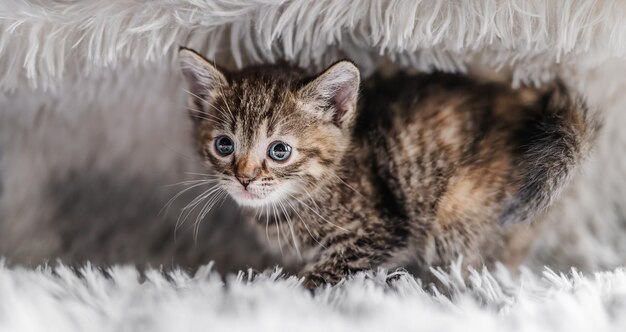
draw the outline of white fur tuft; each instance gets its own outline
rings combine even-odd
[[[200,51],[221,64],[240,67],[249,63],[273,62],[279,59],[292,60],[305,67],[315,67],[319,70],[342,56],[352,58],[366,73],[372,70],[379,55],[388,56],[405,65],[423,69],[464,70],[469,62],[481,58],[486,65],[493,68],[513,66],[515,82],[537,81],[549,78],[553,64],[575,64],[580,69],[593,68],[611,58],[626,56],[626,25],[622,23],[626,14],[626,3],[618,1],[551,1],[533,0],[445,1],[439,2],[404,0],[380,1],[237,0],[224,1],[166,0],[147,3],[138,0],[118,1],[43,2],[36,0],[4,0],[0,6],[0,88],[12,90],[27,82],[32,88],[53,89],[65,78],[74,78],[91,72],[128,63],[137,66],[147,62],[170,62],[179,46],[186,46]]]

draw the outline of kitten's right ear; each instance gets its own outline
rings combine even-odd
[[[358,69],[351,61],[340,61],[331,66],[312,81],[307,84],[298,91],[298,95],[307,106],[306,109],[310,112],[336,125],[341,128],[348,129],[354,124],[360,81],[360,74]]]
[[[204,107],[202,107],[204,102],[209,102],[216,89],[223,88],[228,86],[228,82],[225,76],[220,70],[199,54],[192,50],[184,48],[180,48],[178,55],[178,59],[190,94],[190,99],[193,105],[199,106],[198,109],[203,111]]]

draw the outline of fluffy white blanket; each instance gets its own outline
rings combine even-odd
[[[320,289],[313,295],[300,287],[294,278],[282,278],[279,271],[269,271],[250,279],[246,272],[224,278],[212,272],[209,264],[192,276],[180,271],[165,273],[149,269],[142,278],[134,268],[117,266],[104,271],[90,265],[76,271],[63,266],[53,269],[45,267],[35,270],[0,267],[0,331],[153,331],[412,331],[609,331],[625,331],[626,324],[626,270],[620,269],[609,272],[586,275],[573,271],[568,275],[557,274],[547,269],[538,275],[525,270],[519,277],[513,278],[506,272],[472,272],[468,285],[462,282],[455,266],[450,273],[438,272],[449,297],[433,291],[424,291],[419,282],[406,273],[389,273],[382,271],[360,274],[333,288]]]
[[[324,66],[342,56],[353,58],[365,72],[374,69],[378,56],[386,56],[411,67],[422,69],[465,70],[469,62],[481,62],[492,68],[513,67],[515,81],[541,80],[547,78],[556,64],[575,65],[580,71],[594,68],[610,59],[626,55],[626,25],[622,23],[626,12],[626,3],[609,0],[592,1],[494,0],[480,1],[350,0],[158,0],[147,2],[139,0],[83,1],[2,0],[0,9],[0,89],[16,89],[26,80],[32,87],[54,89],[61,81],[108,68],[118,68],[130,62],[132,66],[171,59],[180,45],[197,49],[222,65],[242,66],[247,64],[288,59],[308,68]]]

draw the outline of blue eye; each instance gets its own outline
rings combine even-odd
[[[290,157],[292,148],[287,144],[281,141],[277,141],[270,144],[268,151],[268,156],[272,159],[276,161],[284,161],[288,159]]]
[[[228,136],[222,135],[223,136],[218,136],[215,140],[215,148],[219,154],[223,156],[227,156],[233,153],[234,149],[234,143]]]

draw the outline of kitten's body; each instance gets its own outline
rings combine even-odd
[[[327,282],[334,282],[344,274],[333,271],[355,271],[380,266],[396,267],[417,261],[420,266],[447,264],[461,256],[467,264],[493,263],[496,259],[514,265],[520,257],[512,254],[507,242],[509,236],[525,236],[528,230],[507,224],[508,220],[531,221],[534,215],[527,215],[527,205],[537,204],[545,207],[557,188],[547,188],[546,176],[560,184],[580,157],[589,133],[582,114],[561,91],[551,89],[543,92],[527,89],[515,91],[501,84],[481,84],[459,75],[434,74],[411,77],[397,77],[388,81],[375,76],[363,91],[354,139],[341,163],[336,179],[311,198],[304,198],[297,208],[278,213],[283,240],[294,246],[290,235],[292,226],[302,248],[316,251],[314,262],[305,269]],[[264,229],[266,218],[260,215],[257,221]],[[525,197],[525,191],[532,191],[531,197]],[[274,231],[270,241],[280,234]],[[530,244],[532,237],[521,241]],[[552,102],[555,108],[544,108]]]
[[[239,203],[257,208],[256,222],[271,241],[295,248],[308,261],[302,272],[309,285],[338,281],[350,272],[382,266],[398,267],[412,260],[423,266],[447,264],[463,255],[466,264],[490,263],[496,260],[513,261],[519,258],[507,244],[508,239],[524,233],[514,223],[531,221],[550,203],[588,148],[594,130],[583,104],[575,100],[558,84],[542,90],[525,88],[516,91],[503,84],[481,83],[459,75],[436,74],[386,79],[375,77],[365,82],[358,105],[355,100],[360,78],[347,63],[336,65],[315,79],[303,79],[300,71],[283,66],[253,68],[194,87],[194,62],[188,62],[187,74],[196,98],[191,99],[194,110],[203,112],[203,116],[195,116],[198,145],[202,154],[224,180],[224,186]],[[263,159],[261,149],[277,137],[294,143],[294,155],[286,165]],[[234,137],[239,154],[219,157],[209,146],[219,134],[225,132]],[[252,171],[260,189],[241,188],[229,180]],[[205,72],[205,77],[221,74],[214,68],[217,72]],[[528,243],[517,238],[516,247]]]

